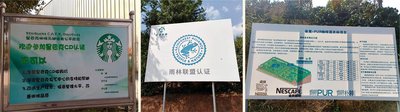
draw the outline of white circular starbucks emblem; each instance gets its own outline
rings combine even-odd
[[[184,65],[192,65],[197,63],[201,61],[205,55],[206,53],[206,46],[203,40],[199,37],[195,35],[185,35],[183,36],[182,36],[177,40],[175,42],[172,49],[172,53],[176,61]]]
[[[105,35],[101,36],[97,43],[96,48],[97,46],[97,53],[100,58],[105,62],[111,63],[116,61],[117,60],[118,60],[122,53],[122,43],[119,38],[115,35],[110,33],[106,34],[103,34]]]

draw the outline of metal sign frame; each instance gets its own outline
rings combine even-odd
[[[119,106],[132,105],[135,109],[136,93],[136,86],[134,81],[137,76],[136,52],[136,40],[133,32],[135,25],[133,17],[134,13],[130,12],[131,19],[105,19],[83,18],[60,17],[54,16],[36,16],[28,15],[12,14],[4,13],[5,6],[0,9],[4,12],[0,14],[1,22],[0,29],[4,29],[0,33],[1,38],[0,43],[1,43],[0,54],[2,66],[0,66],[1,76],[1,97],[2,95],[1,104],[1,111],[40,111],[49,110],[64,109],[81,108],[96,107],[115,106]],[[9,80],[10,76],[9,68],[10,60],[10,42],[9,31],[10,33],[9,25],[12,23],[35,24],[44,25],[64,25],[87,26],[107,26],[111,27],[116,26],[121,27],[128,27],[128,48],[131,48],[130,54],[128,51],[128,61],[130,61],[128,65],[128,97],[114,98],[100,99],[78,100],[61,101],[49,102],[31,103],[25,104],[16,104],[10,105],[9,100],[10,84]],[[51,23],[47,22],[42,20],[49,20],[53,22]],[[104,24],[95,24],[97,23],[106,23]],[[133,70],[129,70],[130,67]]]
[[[217,112],[216,100],[215,89],[215,82],[211,82],[212,86],[212,96],[213,108],[213,112]],[[167,82],[164,82],[163,86],[163,90],[162,105],[162,112],[165,112],[166,98],[166,92],[167,86]]]

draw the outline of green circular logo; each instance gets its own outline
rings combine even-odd
[[[114,62],[117,60],[118,60],[122,53],[122,43],[119,38],[115,35],[110,33],[106,34],[103,34],[105,35],[101,36],[97,43],[96,48],[97,46],[97,53],[100,58],[104,61],[110,63]]]

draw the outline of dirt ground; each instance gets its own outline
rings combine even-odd
[[[168,94],[167,93],[165,109],[166,107],[166,112],[212,112],[213,109],[212,105],[212,94]],[[242,110],[242,95],[240,94],[218,94],[216,95],[217,107],[217,111],[224,112],[241,112]],[[158,95],[154,96],[142,96],[141,99],[142,100],[141,105],[141,111],[144,112],[161,112],[162,108],[162,95]]]

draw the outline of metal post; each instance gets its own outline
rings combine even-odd
[[[214,82],[212,82],[212,88],[213,102],[213,112],[217,112],[216,109],[216,102],[215,93],[215,89]]]
[[[399,98],[397,102],[397,112],[400,112],[400,91],[399,93],[400,89],[400,82],[399,84],[400,79],[399,81],[400,77],[399,79],[400,76],[397,76],[398,78],[397,77],[398,81],[397,79],[398,85],[398,98]],[[397,68],[399,68],[399,62],[398,61],[399,57],[397,57]],[[396,49],[395,49],[397,53],[397,48],[398,50],[397,46],[398,47],[397,45],[398,43],[395,44],[396,48],[395,46]],[[400,30],[400,23],[398,27],[399,29]],[[399,71],[397,70],[398,75],[399,75]],[[400,35],[400,31],[399,33],[398,35]],[[394,41],[397,42],[397,40]],[[399,20],[400,22],[400,17]],[[396,36],[395,34],[394,36]],[[399,54],[398,56],[400,56]]]
[[[130,11],[129,16],[132,21],[132,32],[131,30],[132,34],[132,45],[130,46],[134,47],[131,49],[135,51],[132,51],[132,58],[133,64],[132,62],[133,69],[132,67],[132,72],[131,72],[133,76],[131,77],[133,78],[135,82],[134,81],[135,85],[137,80],[136,71],[136,57],[135,59],[136,55],[136,51],[137,51],[136,49],[137,47],[135,43],[136,43],[135,32],[136,32],[135,27],[135,13],[134,11]],[[136,103],[135,101],[132,109],[132,112],[136,112]],[[136,96],[136,84],[133,90],[134,95]],[[133,100],[136,101],[136,99]]]
[[[3,83],[4,79],[4,50],[5,44],[4,44],[5,39],[4,34],[4,24],[5,20],[4,19],[4,15],[3,15],[5,12],[6,8],[6,4],[3,2],[1,2],[0,5],[0,12],[1,10],[0,15],[0,31],[1,29],[0,34],[0,70],[1,80],[0,78],[1,88],[0,92],[1,94],[1,100],[0,107],[2,112],[4,111],[3,103],[4,104],[5,104],[4,101],[4,81]]]
[[[164,88],[163,97],[162,108],[162,112],[165,112],[165,102],[166,92],[166,88],[167,84],[168,83],[164,82]]]
[[[248,104],[249,102],[246,98],[246,96],[244,100],[245,104],[245,108],[244,106],[245,112],[248,112]]]

